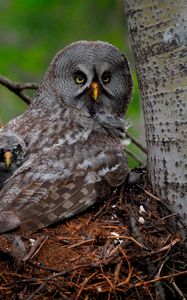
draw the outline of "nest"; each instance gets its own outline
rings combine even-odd
[[[27,254],[21,261],[15,254],[12,243],[3,234],[0,238],[0,299],[25,299],[29,300],[62,299],[84,300],[95,299],[109,300],[116,299],[158,299],[186,299],[187,291],[187,254],[185,241],[179,231],[177,216],[170,211],[162,201],[153,195],[144,175],[142,181],[136,184],[125,185],[114,191],[110,198],[103,203],[99,203],[79,216],[67,221],[45,229],[29,236],[21,237],[27,249]]]

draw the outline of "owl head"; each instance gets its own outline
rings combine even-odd
[[[106,122],[107,118],[111,124],[112,122],[112,118],[122,118],[126,110],[132,95],[133,83],[131,74],[128,62],[124,54],[114,46],[106,42],[98,41],[78,41],[68,46],[56,54],[43,81],[47,83],[53,93],[58,99],[62,103],[84,111],[89,114],[90,117],[98,119],[102,122]]]
[[[0,169],[7,170],[15,169],[20,166],[26,153],[26,146],[24,142],[21,137],[20,137],[16,134],[12,132],[3,132],[1,133],[0,134]]]

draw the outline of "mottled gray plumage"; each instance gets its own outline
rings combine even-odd
[[[40,86],[36,97],[25,113],[10,122],[4,127],[3,131],[9,130],[21,135],[27,146],[27,154],[23,164],[5,185],[0,194],[0,231],[5,232],[16,228],[21,232],[32,232],[53,223],[77,214],[93,204],[99,198],[103,198],[110,194],[112,188],[123,183],[128,173],[127,161],[120,141],[120,137],[124,127],[124,115],[132,94],[132,80],[128,63],[124,55],[115,47],[108,43],[98,41],[96,42],[80,41],[70,45],[56,54]]]
[[[16,169],[20,167],[22,163],[26,153],[26,146],[22,138],[16,134],[12,132],[3,132],[2,134],[0,130],[0,190],[1,190],[6,180],[12,176],[12,175],[16,170]],[[5,163],[5,159],[4,155],[8,150],[12,154],[11,159],[10,165],[8,168]]]

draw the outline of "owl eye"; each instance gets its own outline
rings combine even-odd
[[[15,153],[16,155],[20,152],[21,148],[21,144],[20,146],[19,144],[13,148],[14,155]]]
[[[109,71],[105,71],[102,75],[102,82],[105,84],[109,83],[111,78],[111,73]]]
[[[18,154],[18,152],[19,152],[17,148],[14,148],[13,151],[14,154]]]
[[[78,84],[85,84],[87,80],[87,78],[84,73],[80,72],[82,71],[77,71],[74,75],[74,79],[77,85]]]

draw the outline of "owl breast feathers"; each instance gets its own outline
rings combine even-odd
[[[10,132],[18,135],[26,145],[26,153],[22,164],[4,184],[0,194],[0,233],[12,230],[19,232],[32,232],[56,222],[74,215],[84,210],[95,202],[109,195],[113,188],[123,183],[128,173],[127,161],[120,142],[120,137],[124,129],[124,115],[132,94],[132,80],[128,63],[123,53],[111,44],[99,41],[95,42],[81,41],[74,43],[57,53],[50,65],[41,83],[36,97],[25,113],[10,122],[1,130],[1,135]]]

